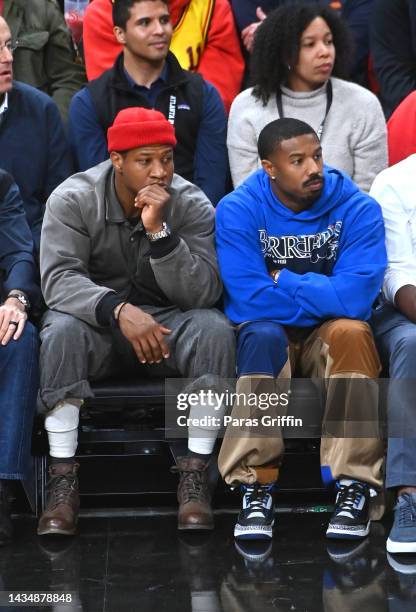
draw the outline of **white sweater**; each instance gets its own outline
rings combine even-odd
[[[333,99],[330,111],[326,120],[322,140],[324,162],[345,172],[353,179],[362,190],[368,192],[375,176],[387,166],[387,136],[385,120],[380,104],[375,95],[359,85],[332,77]],[[252,95],[251,87],[239,94],[232,104],[228,125],[227,143],[231,170],[234,186],[238,185],[260,166],[257,150],[258,136],[265,125],[279,117],[275,96],[271,96],[266,107]],[[309,124],[317,131],[325,115],[326,103],[326,84],[312,92],[294,92],[282,86],[282,103],[284,116],[300,119]]]
[[[383,287],[383,291],[386,298],[390,303],[394,304],[395,295],[400,288],[408,284],[416,286],[416,185],[415,181],[416,173],[416,155],[411,155],[410,157],[387,169],[377,176],[371,188],[370,195],[376,199],[381,206],[385,224],[386,234],[386,246],[388,258],[388,266],[385,276]]]

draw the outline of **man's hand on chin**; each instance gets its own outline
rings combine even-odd
[[[165,208],[170,198],[170,194],[166,185],[159,183],[153,183],[142,188],[136,196],[134,206],[140,210],[141,210],[141,219],[146,232],[153,233],[160,231],[165,217]]]

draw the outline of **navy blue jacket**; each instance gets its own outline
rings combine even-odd
[[[177,139],[180,144],[175,151],[175,171],[186,179],[200,187],[215,206],[226,192],[228,169],[226,142],[227,121],[224,106],[217,90],[213,85],[201,79],[202,87],[202,109],[198,112],[192,103],[196,101],[194,84],[196,76],[182,69],[175,58],[169,53],[165,77],[157,80],[150,89],[137,86],[123,69],[122,56],[118,58],[113,67],[74,96],[70,105],[68,131],[74,157],[77,161],[79,170],[84,171],[108,158],[105,116],[111,116],[113,108],[121,109],[132,105],[158,109],[167,116],[171,94],[181,97],[182,101],[177,108],[175,127]],[[103,117],[100,117],[91,94],[91,85],[111,76],[110,85],[106,85],[107,96],[101,103]],[[183,170],[190,169],[189,173]],[[132,98],[133,92],[136,99]]]
[[[2,302],[10,290],[19,289],[27,294],[32,304],[37,304],[40,297],[40,289],[36,283],[37,273],[33,255],[34,245],[23,207],[22,200],[17,186],[7,172],[0,170],[0,269],[1,273],[0,284],[0,295]]]
[[[40,234],[46,200],[52,191],[72,173],[70,154],[58,108],[49,96],[28,85],[15,81],[12,89],[8,96],[8,109],[0,124],[0,167],[12,175],[19,188],[37,252],[39,252]]]

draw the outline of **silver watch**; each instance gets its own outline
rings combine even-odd
[[[18,300],[24,307],[27,312],[30,309],[31,305],[29,300],[25,293],[21,291],[17,290],[13,290],[8,293],[7,298],[14,298]]]
[[[169,227],[166,222],[162,222],[162,228],[160,231],[152,233],[150,232],[146,232],[146,235],[150,242],[154,242],[160,240],[160,239],[169,237],[171,235],[171,231]]]

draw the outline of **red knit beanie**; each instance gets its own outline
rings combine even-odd
[[[132,107],[120,111],[117,115],[112,126],[107,130],[108,151],[124,151],[148,145],[176,145],[176,141],[174,128],[160,111],[138,107]]]

